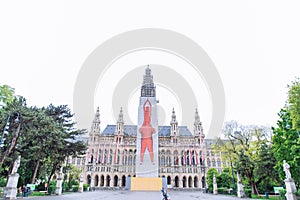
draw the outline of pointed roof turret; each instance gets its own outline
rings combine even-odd
[[[120,109],[119,118],[118,116],[118,121],[116,122],[124,124],[123,113],[122,106]]]
[[[174,124],[178,124],[177,119],[176,121],[176,116],[174,108],[173,107],[172,114],[172,118],[170,123],[171,125]]]
[[[203,129],[202,125],[202,121],[201,123],[200,118],[197,108],[196,109],[195,114],[194,129],[194,134],[195,136],[199,136],[200,135],[202,137],[204,137]]]
[[[91,130],[91,132],[99,132],[100,134],[100,122],[101,124],[100,117],[100,111],[98,106],[97,108],[94,119],[92,123]]]
[[[198,115],[198,111],[196,107],[195,116],[195,120],[194,125],[201,123],[199,113]]]

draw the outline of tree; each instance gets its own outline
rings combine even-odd
[[[3,107],[3,112],[0,113],[0,124],[4,126],[6,122],[7,116],[17,112],[21,118],[21,122],[19,124],[11,123],[9,130],[10,134],[6,138],[4,146],[1,150],[0,159],[2,160],[0,168],[5,168],[0,175],[7,177],[12,167],[14,161],[18,155],[22,156],[21,165],[18,172],[19,172],[21,179],[20,183],[34,183],[36,179],[43,177],[48,177],[48,182],[55,172],[57,170],[63,165],[66,157],[71,156],[75,156],[84,154],[86,149],[86,144],[78,139],[80,135],[85,133],[85,130],[79,130],[75,128],[75,123],[72,119],[73,115],[70,110],[66,105],[58,106],[49,105],[48,107],[39,108],[35,107],[27,107],[26,100],[22,97],[17,97],[13,102],[9,103]]]
[[[28,112],[28,110],[26,106],[26,102],[25,98],[21,97],[16,97],[12,102],[8,102],[3,108],[1,113],[0,111],[0,121],[1,127],[4,127],[7,122],[9,123],[9,128],[7,129],[8,133],[9,134],[5,135],[5,140],[3,146],[4,147],[0,149],[1,154],[0,157],[0,167],[1,165],[5,166],[11,166],[13,162],[16,158],[18,156],[14,154],[15,148],[17,144],[18,139],[20,136],[20,131],[23,123],[27,121],[26,116]],[[4,172],[6,173],[9,171],[5,170]],[[6,165],[2,164],[6,162],[7,161]],[[18,122],[16,122],[17,117],[18,118]]]
[[[240,173],[242,177],[244,177],[251,187],[253,193],[258,194],[258,185],[267,179],[276,177],[276,171],[274,171],[275,160],[270,147],[271,145],[270,140],[271,136],[271,132],[268,127],[258,126],[253,125],[247,126],[241,125],[234,121],[232,121],[225,124],[223,132],[225,136],[225,139],[219,139],[217,143],[214,147],[216,151],[222,152],[222,159],[226,161],[231,163],[236,171]]]
[[[87,148],[85,143],[79,139],[79,135],[80,136],[86,133],[86,130],[79,130],[75,128],[76,123],[72,119],[74,115],[66,105],[57,106],[57,107],[51,104],[46,108],[44,108],[47,115],[52,117],[55,121],[58,126],[58,132],[57,137],[51,137],[51,141],[48,141],[49,147],[48,145],[49,151],[49,157],[47,165],[52,166],[48,171],[49,177],[49,182],[56,171],[60,168],[65,160],[67,156],[74,156],[81,155],[85,154],[86,148]],[[54,144],[56,148],[53,148]]]
[[[13,101],[15,96],[14,92],[14,88],[11,87],[7,85],[3,85],[1,86],[0,87],[0,108],[1,108],[6,105],[6,104],[11,102]]]
[[[280,119],[277,122],[277,128],[273,128],[273,136],[272,140],[273,144],[273,150],[276,160],[277,160],[275,168],[278,170],[281,181],[285,179],[285,174],[283,170],[283,160],[285,160],[289,163],[292,176],[297,186],[300,186],[300,142],[299,133],[296,129],[292,128],[292,123],[291,114],[287,108],[282,108],[278,115]]]
[[[297,186],[300,186],[300,124],[300,79],[298,78],[288,86],[288,96],[286,104],[280,111],[278,114],[279,118],[277,122],[277,127],[272,127],[273,132],[273,136],[272,140],[273,144],[273,151],[277,161],[276,164],[276,169],[278,170],[280,178],[282,181],[285,179],[285,175],[283,171],[283,160],[285,160],[289,163],[292,176]]]
[[[206,182],[208,186],[209,191],[213,191],[213,177],[215,174],[216,178],[220,175],[219,174],[218,171],[214,168],[211,168],[207,171]]]
[[[236,184],[232,182],[232,174],[231,169],[230,169],[226,167],[224,168],[223,168],[222,172],[219,176],[217,180],[218,186],[218,187],[229,188],[233,188],[236,187],[232,184]]]
[[[300,131],[300,79],[298,78],[294,81],[293,81],[291,85],[288,85],[288,90],[289,88],[288,94],[288,98],[287,107],[290,113],[290,115],[292,123],[292,128],[297,130]]]
[[[71,164],[68,164],[68,165],[64,167],[64,171],[68,184],[68,188],[72,188],[72,185],[78,185],[79,183],[79,177],[81,173],[81,169],[78,168]]]

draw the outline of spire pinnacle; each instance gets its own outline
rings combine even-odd
[[[95,115],[93,122],[95,123],[98,122],[100,123],[100,113],[99,106],[98,105]]]
[[[204,137],[203,129],[202,124],[201,120],[200,122],[200,117],[198,111],[198,110],[196,107],[195,114],[194,129],[194,135],[196,136],[198,136],[201,135],[199,136]]]
[[[120,111],[118,119],[118,123],[124,123],[123,115],[123,111],[121,106]]]
[[[195,124],[201,123],[199,113],[198,115],[198,110],[196,107],[195,116],[195,120],[194,124],[197,125]]]
[[[98,106],[97,108],[94,119],[93,120],[91,128],[92,132],[98,132],[100,135],[100,122],[101,124],[100,117],[100,111]]]
[[[172,118],[170,124],[178,124],[177,119],[176,121],[176,116],[174,108],[172,110]]]

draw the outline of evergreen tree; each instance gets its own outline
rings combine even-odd
[[[8,134],[5,141],[4,146],[1,150],[0,159],[1,159],[0,166],[2,170],[0,176],[7,177],[9,174],[14,162],[18,155],[22,155],[20,167],[18,171],[21,177],[20,184],[27,183],[34,183],[36,179],[40,179],[42,177],[48,177],[48,181],[64,162],[66,157],[71,156],[75,156],[84,154],[86,149],[86,144],[80,140],[80,136],[85,133],[85,130],[80,130],[76,129],[70,109],[65,105],[55,107],[52,104],[45,108],[29,107],[26,104],[26,100],[22,97],[18,97],[3,107],[3,112],[0,113],[0,123],[3,128],[9,115],[12,121],[11,121]],[[17,117],[19,118],[19,122],[14,124],[13,120]]]

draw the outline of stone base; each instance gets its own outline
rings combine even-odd
[[[5,199],[17,199],[17,187],[19,176],[19,174],[17,173],[13,175],[10,175],[8,180],[7,185],[4,191],[4,195]]]
[[[214,195],[218,194],[217,184],[213,184],[213,194],[216,194]]]
[[[286,195],[285,195],[287,199],[288,200],[297,200],[295,193],[297,190],[293,179],[287,179],[285,180],[286,190]]]
[[[83,182],[80,182],[79,185],[78,192],[82,193],[83,191]]]
[[[237,186],[237,196],[240,198],[244,198],[245,196],[244,190],[244,186],[240,183],[238,183]]]
[[[61,195],[62,193],[62,184],[63,180],[57,179],[56,188],[55,194],[57,195]]]
[[[133,191],[160,191],[162,188],[163,187],[162,178],[154,178],[136,177],[132,177],[131,179],[131,183],[130,190]]]

